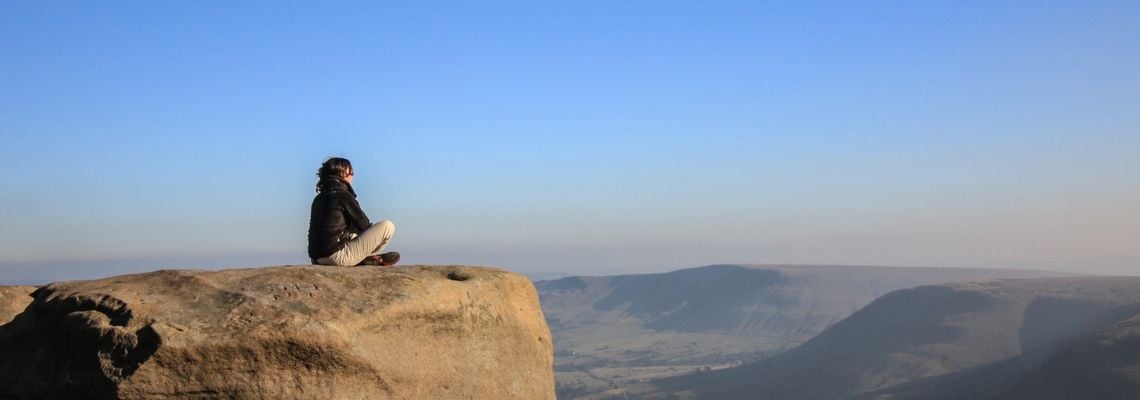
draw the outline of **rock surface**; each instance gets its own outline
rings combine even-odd
[[[424,399],[554,399],[552,344],[535,289],[526,277],[493,268],[454,267],[342,268],[311,266],[287,266],[219,271],[168,270],[89,281],[55,283],[36,290],[30,307],[0,327],[0,398],[51,398]],[[25,308],[13,303],[30,288],[6,288],[0,294],[4,310]]]
[[[35,289],[34,287],[16,286],[6,287],[0,286],[0,325],[4,325],[10,321],[18,314],[23,311],[32,300],[30,295]]]

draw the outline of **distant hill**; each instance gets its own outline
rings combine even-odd
[[[732,368],[671,378],[628,390],[631,398],[762,399],[810,400],[837,399],[1137,399],[1140,390],[1140,277],[1077,277],[999,281],[917,287],[889,293],[801,346],[776,357]]]
[[[665,273],[600,277],[570,277],[536,283],[544,312],[555,339],[556,360],[555,368],[562,390],[559,398],[574,398],[648,379],[724,367],[765,358],[796,347],[885,294],[895,290],[930,284],[1012,278],[1033,278],[1063,276],[1068,274],[1023,270],[847,266],[715,265]]]

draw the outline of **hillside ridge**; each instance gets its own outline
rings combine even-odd
[[[767,360],[703,374],[666,379],[635,390],[644,398],[668,397],[668,393],[690,393],[701,399],[736,398],[803,400],[828,399],[1003,399],[1066,398],[1057,393],[1072,394],[1090,390],[1086,382],[1105,382],[1112,394],[1133,393],[1140,387],[1140,322],[1140,277],[1065,277],[1057,278],[1019,279],[923,286],[888,293],[799,347]],[[1097,359],[1117,363],[1106,369]]]
[[[1031,278],[1072,275],[1052,272],[996,269],[848,266],[758,265],[720,264],[661,273],[606,276],[575,276],[536,282],[546,317],[554,335],[556,351],[555,368],[561,390],[560,398],[588,398],[591,394],[670,375],[679,375],[764,359],[796,347],[885,294],[895,290],[930,284],[1010,278]]]

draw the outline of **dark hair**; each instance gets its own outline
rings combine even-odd
[[[344,158],[338,157],[332,157],[325,160],[317,172],[318,182],[317,187],[317,191],[320,192],[320,180],[328,176],[339,178],[342,178],[352,173],[353,169],[350,161]]]

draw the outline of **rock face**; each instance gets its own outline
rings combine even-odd
[[[29,308],[0,327],[0,398],[141,398],[334,399],[554,399],[552,343],[533,285],[523,276],[492,268],[450,267],[346,268],[311,266],[288,266],[220,271],[168,270],[96,280],[56,283],[35,290]],[[28,288],[8,288],[0,294],[6,305],[14,297],[3,293],[27,293]]]
[[[10,321],[18,314],[23,311],[32,300],[30,295],[36,288],[19,286],[11,287],[4,287],[0,286],[0,327]]]

